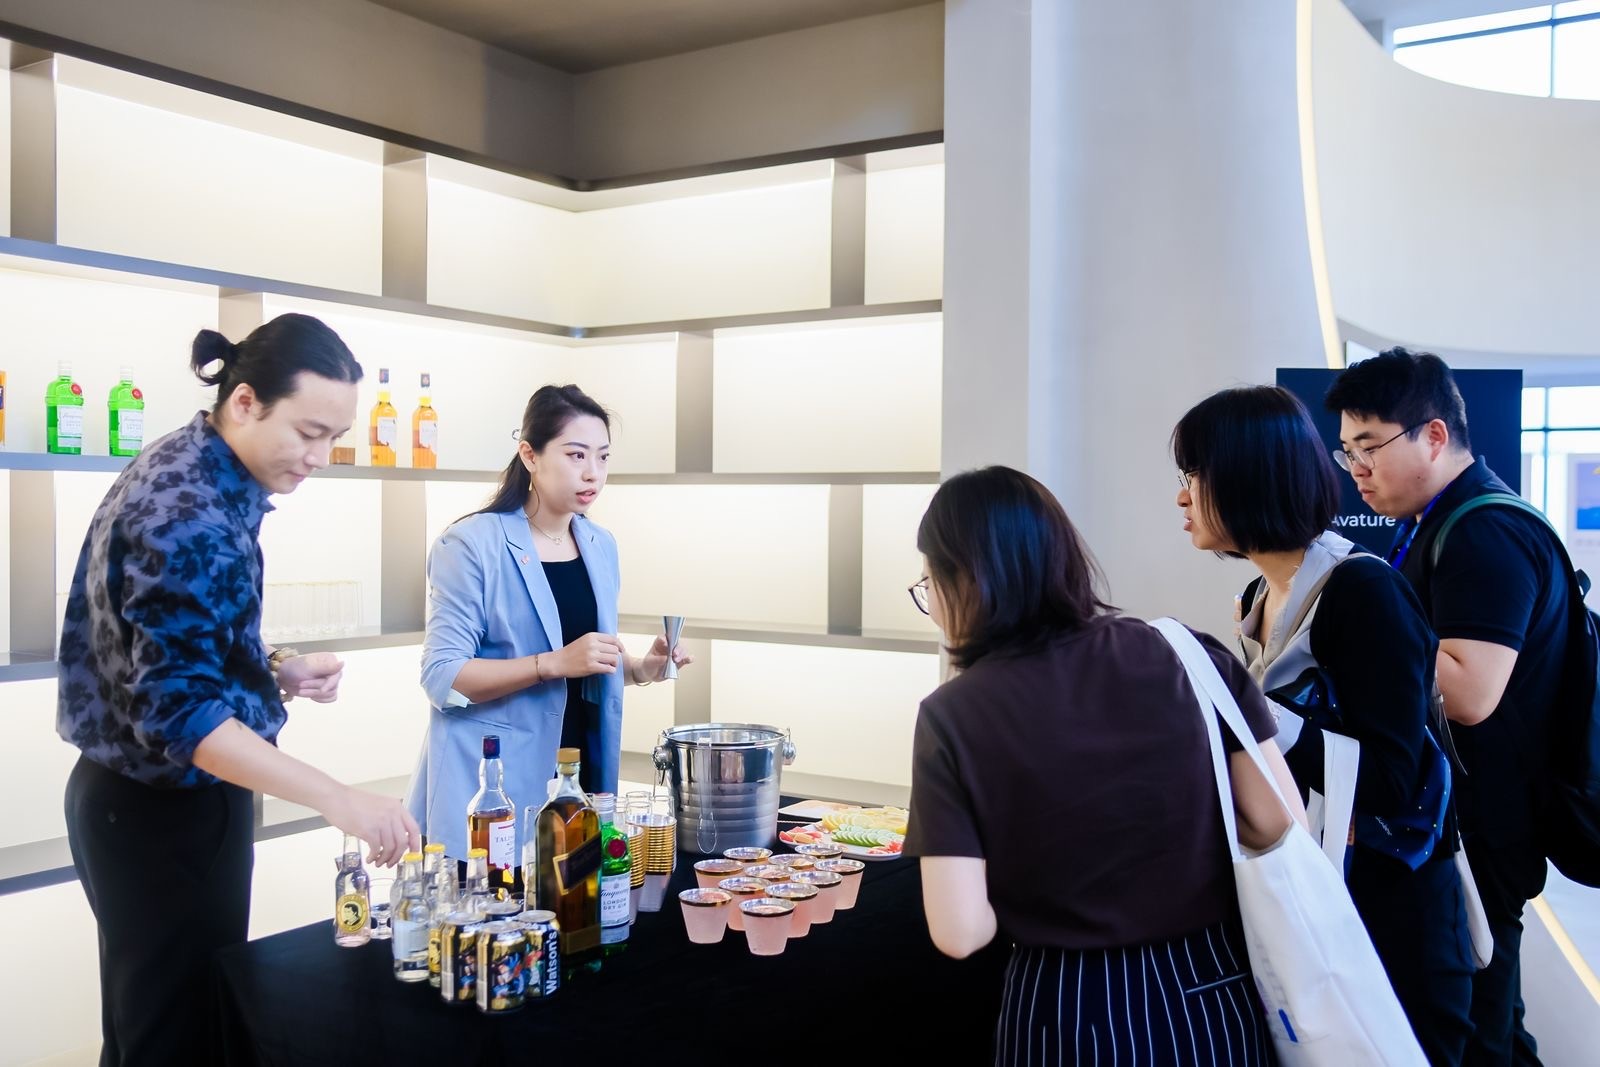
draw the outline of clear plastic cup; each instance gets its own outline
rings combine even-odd
[[[723,854],[725,858],[735,860],[746,866],[768,862],[772,854],[771,850],[759,847],[739,847],[725,850]]]
[[[697,944],[713,944],[721,941],[729,924],[730,904],[734,897],[731,893],[717,889],[696,888],[681,891],[679,895],[687,934],[690,941]]]
[[[806,856],[793,853],[773,855],[767,863],[783,866],[793,870],[810,870],[814,865],[814,860]]]
[[[815,870],[838,874],[842,877],[836,910],[848,910],[854,908],[858,900],[866,865],[863,861],[847,858],[829,860],[820,860],[816,865]]]
[[[757,878],[770,883],[788,882],[791,873],[789,868],[774,864],[768,863],[766,864],[757,864],[746,867],[740,872],[744,877]]]
[[[753,955],[778,955],[784,951],[794,916],[794,905],[788,901],[763,896],[743,901],[739,906],[745,925],[748,946]]]
[[[701,889],[716,890],[723,879],[741,875],[744,871],[743,865],[735,860],[720,858],[711,858],[699,861],[694,864],[697,884]]]
[[[802,844],[795,847],[796,854],[806,856],[815,862],[825,860],[836,859],[843,856],[843,848],[837,845],[820,843],[818,844]]]
[[[769,886],[765,895],[775,899],[787,900],[795,905],[794,919],[789,932],[789,938],[798,938],[806,936],[815,919],[820,894],[816,887],[797,882],[785,882]]]
[[[744,930],[742,913],[737,904],[762,896],[765,892],[768,884],[762,880],[742,877],[723,879],[716,887],[732,895],[734,907],[730,910],[728,924],[729,928],[738,931]]]
[[[838,874],[825,871],[808,870],[795,872],[792,881],[813,886],[819,890],[817,909],[813,919],[813,923],[822,924],[832,922],[841,894],[842,877]]]

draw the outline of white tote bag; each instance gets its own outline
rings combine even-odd
[[[1170,618],[1152,623],[1178,653],[1187,670],[1206,727],[1251,967],[1279,1061],[1291,1067],[1351,1067],[1355,1065],[1427,1067],[1424,1057],[1340,876],[1304,828],[1293,822],[1279,841],[1263,852],[1246,851],[1239,845],[1227,759],[1216,720],[1220,716],[1281,800],[1282,794],[1232,695],[1206,651],[1185,627]]]

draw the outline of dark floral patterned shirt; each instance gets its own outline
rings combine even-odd
[[[190,423],[153,443],[125,468],[97,510],[81,549],[68,600],[59,653],[58,733],[93,761],[130,778],[158,787],[197,787],[217,780],[191,763],[198,743],[230,717],[272,742],[287,718],[260,634],[263,569],[258,535],[269,497],[201,412]]]

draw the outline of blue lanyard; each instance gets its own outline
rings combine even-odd
[[[1397,570],[1401,569],[1405,559],[1420,528],[1425,522],[1428,516],[1448,488],[1434,496],[1414,523],[1409,520],[1402,524],[1401,531],[1396,534],[1396,547],[1392,547],[1389,554],[1389,561],[1392,567]],[[1401,532],[1405,534],[1402,544],[1401,540]]]

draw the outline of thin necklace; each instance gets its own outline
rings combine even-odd
[[[565,540],[565,535],[558,535],[550,534],[535,523],[531,515],[527,514],[524,509],[524,514],[530,527],[550,540],[557,545],[563,544]]]

